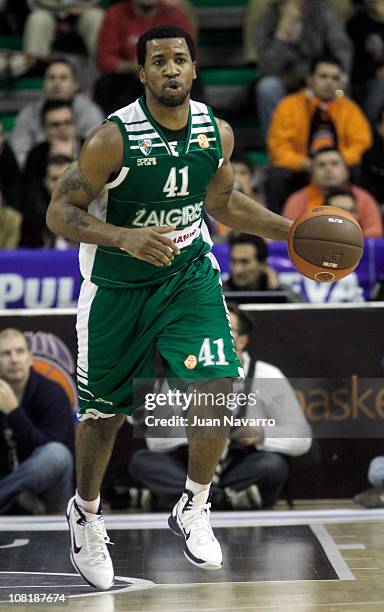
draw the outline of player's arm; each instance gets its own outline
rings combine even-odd
[[[217,118],[221,138],[223,153],[223,162],[211,181],[207,191],[206,208],[210,215],[225,225],[235,230],[258,235],[275,240],[287,240],[289,229],[293,222],[270,211],[247,196],[234,190],[234,181],[233,172],[230,162],[234,144],[233,132],[229,124]]]
[[[111,175],[118,175],[122,167],[123,155],[123,141],[118,126],[111,121],[96,129],[88,138],[84,144],[78,159],[69,166],[56,183],[47,213],[47,224],[51,231],[73,241],[119,248],[138,258],[157,266],[168,265],[179,251],[174,242],[163,234],[172,231],[175,227],[157,228],[142,228],[134,229],[119,227],[98,219],[88,212],[88,207],[105,186]]]

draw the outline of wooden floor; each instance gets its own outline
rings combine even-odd
[[[115,584],[109,592],[99,593],[89,587],[74,571],[68,559],[68,536],[66,524],[62,517],[0,517],[0,610],[68,610],[100,612],[126,611],[133,612],[196,612],[230,611],[339,612],[384,612],[384,510],[363,510],[346,503],[342,509],[329,502],[327,508],[303,509],[292,511],[281,510],[269,512],[212,513],[212,523],[223,548],[224,558],[223,568],[215,572],[203,571],[188,563],[182,552],[182,541],[166,529],[166,515],[107,515],[106,521],[110,537],[116,543],[112,550],[116,574]],[[56,593],[65,595],[66,605],[10,603],[12,596],[38,594]]]

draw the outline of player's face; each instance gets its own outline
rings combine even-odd
[[[234,179],[235,189],[247,195],[252,195],[252,177],[249,169],[247,165],[243,163],[239,162],[232,162],[232,166],[234,173]]]
[[[324,63],[319,63],[314,73],[308,80],[309,85],[317,98],[324,101],[331,100],[335,97],[337,90],[342,90],[343,82],[343,78],[341,69],[335,65]]]
[[[251,244],[237,244],[232,247],[230,256],[231,270],[231,277],[233,282],[239,289],[253,284],[258,279],[260,272],[260,268],[255,251],[255,247]]]
[[[172,107],[176,107],[182,105],[188,97],[191,91],[192,83],[196,76],[195,62],[192,61],[187,44],[185,39],[173,38],[167,39],[155,39],[147,42],[147,52],[145,66],[140,68],[140,79],[154,100],[165,106]]]
[[[316,157],[313,163],[312,178],[313,183],[320,188],[340,187],[348,180],[348,171],[340,155],[336,152],[329,151],[321,154]]]
[[[48,141],[52,142],[56,140],[65,141],[67,142],[75,137],[75,126],[73,112],[70,108],[63,107],[46,113],[44,121],[44,131]]]
[[[0,341],[0,375],[4,380],[10,384],[17,384],[24,383],[28,380],[31,364],[32,366],[32,356],[25,339],[22,335],[16,334],[4,337]]]
[[[44,92],[47,99],[62,100],[71,100],[77,91],[77,84],[73,76],[73,74],[69,66],[58,62],[49,66],[45,74],[44,83]]]

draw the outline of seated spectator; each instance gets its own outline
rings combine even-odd
[[[228,279],[223,282],[223,291],[228,292],[239,291],[243,292],[252,291],[284,291],[288,299],[293,302],[302,301],[300,296],[296,294],[287,286],[281,284],[274,269],[268,265],[267,261],[268,253],[268,246],[264,239],[258,236],[238,233],[233,233],[229,239],[230,251],[230,275]]]
[[[354,497],[355,502],[367,508],[384,508],[384,456],[376,456],[370,463],[368,471],[368,480],[372,487]]]
[[[253,328],[252,320],[234,304],[228,303],[232,331],[236,350],[243,367],[247,380],[234,384],[235,393],[259,393],[257,406],[238,406],[232,414],[251,419],[275,419],[277,424],[274,428],[254,427],[250,425],[231,429],[232,440],[222,456],[213,479],[211,490],[213,507],[217,509],[235,509],[242,510],[271,508],[276,502],[288,477],[290,468],[288,458],[301,455],[309,451],[311,444],[311,429],[304,416],[299,403],[289,383],[280,370],[271,364],[250,357],[246,351]],[[129,465],[129,472],[140,484],[150,490],[165,509],[172,506],[184,486],[187,473],[186,458],[187,439],[178,437],[184,430],[179,428],[166,438],[147,438],[148,449],[140,449],[135,452]],[[280,399],[279,406],[270,399],[277,393]]]
[[[23,50],[33,57],[42,60],[47,60],[51,57],[53,43],[55,38],[59,21],[66,30],[74,26],[84,43],[88,54],[91,57],[95,55],[97,39],[104,13],[100,6],[99,0],[79,0],[73,3],[66,0],[27,0],[31,10],[25,24]]]
[[[384,104],[384,3],[380,0],[364,0],[364,5],[350,19],[347,25],[347,31],[354,45],[354,56],[351,79],[353,95],[372,121],[376,119],[379,109]]]
[[[15,209],[6,205],[1,192],[0,193],[0,249],[14,249],[18,247],[20,240],[22,219],[22,215]]]
[[[10,143],[21,168],[24,166],[28,152],[36,144],[46,139],[41,124],[41,110],[46,100],[72,101],[78,132],[81,138],[85,139],[89,133],[103,121],[103,115],[100,109],[86,94],[78,92],[78,84],[72,64],[65,60],[56,59],[48,67],[45,74],[43,86],[43,95],[35,101],[28,104],[17,115],[14,129],[11,135]]]
[[[47,162],[49,156],[61,155],[73,160],[78,156],[83,141],[77,135],[73,108],[70,102],[55,100],[48,100],[44,104],[41,110],[41,120],[42,130],[45,136],[45,140],[36,145],[29,151],[23,175],[24,191],[24,200],[33,189],[36,182],[41,183],[45,174]]]
[[[253,182],[254,168],[248,156],[235,153],[231,156],[231,161],[234,177],[234,188],[238,191],[245,194],[259,203],[264,204],[259,195],[253,188]],[[211,218],[212,231],[215,237],[219,239],[225,238],[232,230],[219,222]]]
[[[99,105],[107,115],[119,108],[127,105],[143,94],[143,88],[138,75],[138,66],[136,56],[136,44],[140,36],[147,30],[153,27],[167,25],[180,27],[194,38],[194,32],[188,17],[180,8],[172,6],[159,0],[130,0],[121,2],[111,7],[106,13],[102,26],[98,42],[96,59],[99,69],[105,75],[96,83],[94,98]]]
[[[254,32],[257,56],[262,77],[258,82],[256,88],[257,104],[264,134],[266,134],[272,114],[277,103],[288,93],[296,90],[304,84],[311,64],[316,57],[325,54],[331,54],[337,58],[342,71],[349,73],[351,57],[351,45],[339,16],[327,0],[279,0],[268,7],[258,19]]]
[[[292,219],[296,219],[308,208],[319,206],[338,200],[341,204],[340,195],[335,194],[334,189],[350,191],[354,199],[356,210],[356,218],[359,223],[366,238],[378,238],[383,236],[383,225],[379,205],[369,193],[361,188],[349,183],[348,169],[340,152],[334,149],[325,149],[314,155],[311,176],[311,181],[309,185],[293,194],[288,199],[283,210],[283,215]],[[326,201],[328,195],[331,199]]]
[[[361,167],[360,184],[371,193],[382,206],[384,203],[384,104],[379,111],[373,130],[373,146],[364,153]]]
[[[74,244],[60,236],[53,235],[46,225],[46,214],[53,190],[57,180],[68,167],[73,160],[63,155],[53,155],[48,157],[44,172],[41,176],[39,181],[31,183],[29,192],[26,195],[24,214],[22,229],[21,246],[29,248],[57,248],[64,249],[73,247]]]
[[[313,62],[310,75],[307,80],[308,88],[284,98],[277,106],[268,133],[268,144],[272,167],[268,173],[266,189],[268,207],[277,212],[281,212],[282,207],[289,194],[303,186],[307,182],[312,163],[311,156],[318,150],[330,147],[339,149],[348,167],[359,166],[363,154],[371,145],[372,140],[370,127],[366,118],[356,103],[344,96],[342,89],[343,78],[341,64],[335,59],[328,57],[320,57]]]
[[[2,192],[7,205],[11,206],[17,209],[20,203],[20,188],[21,180],[20,171],[13,151],[5,137],[4,130],[2,123],[0,121],[0,189]]]
[[[245,62],[248,64],[253,64],[257,62],[257,55],[254,31],[258,20],[266,9],[274,4],[274,0],[248,0],[246,7],[246,13],[244,18],[243,27],[244,55]],[[337,12],[341,18],[343,23],[353,14],[353,4],[351,0],[330,0],[330,3]]]
[[[32,368],[32,356],[23,333],[16,329],[7,328],[0,332],[0,435],[2,439],[0,446],[0,513],[12,512],[14,502],[29,513],[62,512],[68,499],[73,493],[73,460],[74,430],[73,415],[68,397],[61,386],[38,373]]]

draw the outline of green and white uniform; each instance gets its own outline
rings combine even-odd
[[[78,383],[81,413],[86,417],[106,416],[118,412],[131,413],[133,378],[152,378],[154,374],[154,356],[156,347],[165,361],[167,377],[185,380],[241,376],[241,368],[233,344],[222,294],[218,265],[210,251],[212,244],[203,219],[203,209],[208,185],[222,162],[222,152],[219,130],[210,108],[201,103],[190,101],[189,118],[185,138],[170,142],[169,132],[154,122],[142,98],[110,116],[120,129],[124,143],[123,166],[118,176],[107,185],[87,210],[97,218],[121,227],[136,228],[174,225],[176,230],[166,235],[175,241],[181,251],[169,266],[156,267],[115,248],[85,244],[80,245],[80,268],[84,280],[79,297],[77,326],[79,347],[78,364]]]

